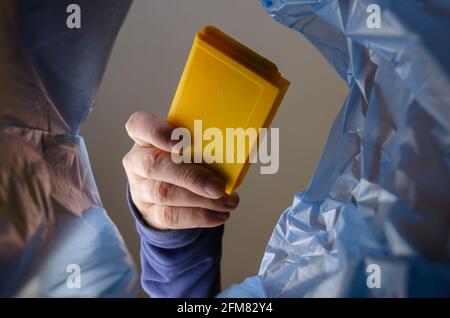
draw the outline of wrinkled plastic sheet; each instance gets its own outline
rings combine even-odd
[[[219,296],[318,297],[377,297],[450,296],[449,234],[450,216],[450,1],[401,1],[265,0],[260,2],[275,20],[299,32],[314,45],[348,84],[349,94],[331,129],[328,140],[311,182],[305,191],[296,194],[292,206],[285,211],[278,223],[268,244],[258,275],[228,289]],[[378,4],[381,9],[381,29],[370,29],[365,25],[368,15],[366,11],[368,4]],[[380,288],[368,288],[367,281],[369,264],[379,265]],[[307,115],[307,105],[300,105]]]
[[[136,295],[137,276],[133,262],[118,231],[103,208],[90,166],[85,144],[78,131],[93,106],[95,95],[116,36],[130,6],[130,1],[86,0],[76,1],[82,9],[82,30],[68,30],[66,26],[66,8],[73,1],[59,0],[24,1],[2,0],[0,6],[0,297],[127,297]],[[79,272],[80,285],[76,277]]]

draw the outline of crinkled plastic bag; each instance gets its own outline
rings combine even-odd
[[[450,1],[401,1],[263,0],[262,4],[275,20],[303,34],[323,55],[348,83],[350,92],[332,127],[329,138],[313,177],[307,189],[295,195],[293,204],[281,217],[268,244],[258,276],[250,278],[240,285],[233,286],[218,296],[321,297],[379,297],[450,296],[449,234],[450,216]],[[366,22],[371,13],[366,11],[370,4],[378,4],[381,9],[381,28],[368,28]]]
[[[1,0],[0,5],[0,265],[0,297],[99,297],[136,296],[137,277],[134,265],[120,235],[103,208],[92,174],[85,145],[79,133],[79,129],[93,105],[95,94],[116,36],[130,6],[130,1],[82,0],[76,2],[81,8],[81,29],[67,29],[67,8],[73,1],[59,0]]]

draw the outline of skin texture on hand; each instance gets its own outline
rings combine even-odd
[[[216,227],[222,225],[228,220],[231,211],[235,209],[240,201],[236,193],[229,195],[225,194],[225,181],[218,174],[207,168],[196,164],[181,163],[177,164],[172,161],[170,153],[172,146],[178,142],[170,139],[174,127],[151,113],[138,112],[131,115],[126,125],[126,130],[135,143],[131,149],[123,158],[123,165],[129,180],[131,197],[147,224],[156,229],[162,230]]]

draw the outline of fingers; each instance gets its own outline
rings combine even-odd
[[[131,150],[123,157],[123,164],[129,180],[131,197],[134,203],[148,224],[157,229],[180,229],[216,227],[225,223],[229,217],[232,210],[236,208],[239,202],[238,194],[225,195],[225,181],[216,173],[200,165],[185,163],[177,164],[173,162],[170,153],[172,146],[177,142],[170,139],[173,128],[169,124],[149,113],[139,112],[132,115],[128,121],[126,127],[128,133],[135,143]]]
[[[136,143],[142,147],[146,147],[152,145],[167,152],[170,152],[172,147],[175,143],[171,139],[171,134],[174,128],[165,121],[160,119],[151,113],[141,112],[137,112],[132,114],[126,124],[126,129],[129,135]]]
[[[235,209],[239,203],[239,196],[235,193],[231,195],[225,195],[218,199],[212,199],[203,197],[185,189],[166,182],[144,179],[138,176],[135,176],[136,180],[130,183],[130,187],[133,187],[132,192],[139,193],[139,199],[144,203],[180,207],[198,207],[215,211],[228,212]]]
[[[230,215],[228,212],[219,212],[211,211],[206,209],[190,207],[173,207],[150,204],[144,204],[139,208],[143,217],[148,224],[155,225],[158,229],[165,230],[187,229],[192,228],[210,228],[219,226],[225,223]]]
[[[172,184],[186,189],[201,196],[216,199],[222,197],[225,193],[225,182],[216,174],[210,170],[202,166],[193,164],[187,164],[183,163],[179,164],[174,163],[168,153],[154,147],[143,148],[136,145],[132,151],[124,157],[124,165],[126,170],[132,170],[126,173],[132,173],[146,179],[160,181]]]

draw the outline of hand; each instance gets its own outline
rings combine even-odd
[[[137,112],[130,117],[126,125],[127,132],[135,143],[132,148],[123,158],[123,164],[129,181],[131,196],[134,203],[147,223],[153,228],[162,230],[173,229],[204,228],[214,227],[224,224],[230,216],[230,211],[235,209],[240,201],[236,193],[229,195],[225,195],[225,182],[219,175],[209,169],[199,165],[186,163],[176,164],[172,161],[170,153],[172,147],[177,141],[171,141],[171,133],[174,128],[151,113]]]

